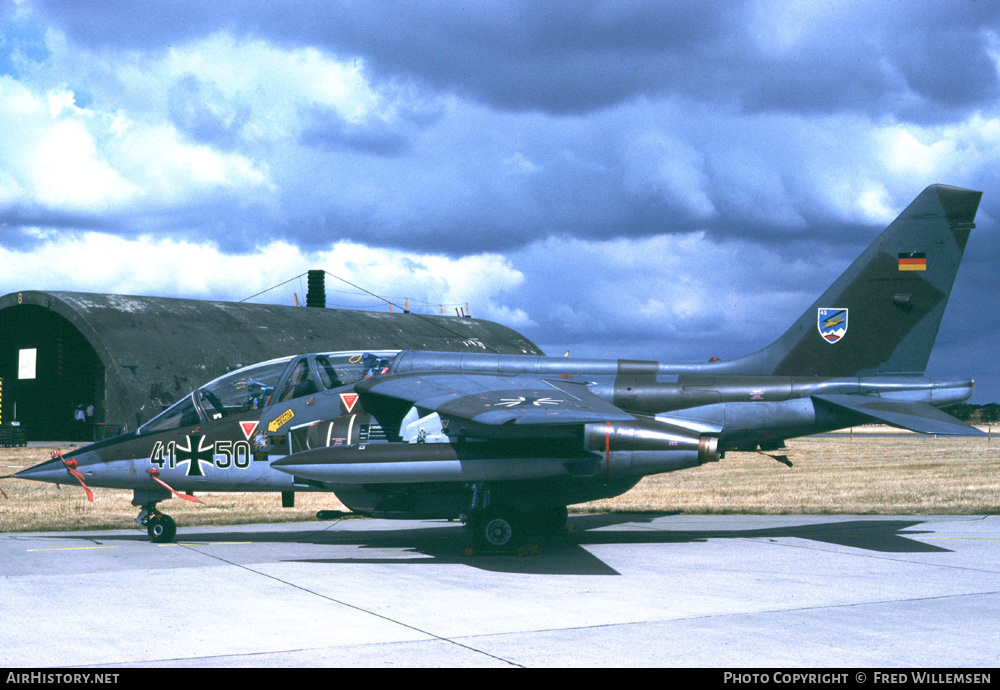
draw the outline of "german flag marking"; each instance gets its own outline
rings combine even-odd
[[[898,253],[898,269],[901,271],[925,271],[927,268],[926,253],[911,252],[909,253]]]

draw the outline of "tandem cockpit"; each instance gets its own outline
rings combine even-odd
[[[138,435],[146,435],[215,421],[263,408],[274,403],[286,403],[298,398],[321,393],[352,384],[360,380],[385,373],[397,351],[356,351],[307,354],[274,359],[238,369],[223,375],[197,389],[139,428]]]

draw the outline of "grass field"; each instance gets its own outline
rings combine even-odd
[[[571,511],[779,514],[995,514],[1000,512],[1000,438],[936,438],[910,434],[898,435],[811,437],[788,440],[788,447],[781,452],[794,464],[790,468],[761,453],[729,453],[722,461],[686,471],[648,477],[623,496],[571,507]],[[8,479],[0,482],[9,499],[0,498],[0,532],[120,528],[132,525],[138,509],[131,505],[131,491],[95,488],[95,504],[88,503],[82,488]],[[297,493],[295,508],[283,509],[278,494],[199,493],[205,506],[175,499],[159,504],[181,526],[312,520],[318,510],[347,510],[332,494]],[[46,460],[57,446],[8,449],[0,449],[0,476]]]

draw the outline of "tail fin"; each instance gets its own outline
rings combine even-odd
[[[925,370],[983,192],[933,184],[922,192],[787,331],[769,347],[730,363],[746,373],[839,376],[885,374],[922,374]]]

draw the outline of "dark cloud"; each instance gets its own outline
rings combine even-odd
[[[51,207],[29,202],[0,205],[0,246],[20,249],[33,247],[44,235],[38,235],[38,229],[43,229],[43,233],[72,233],[82,231],[107,231],[113,233],[128,233],[128,225],[119,218],[104,216],[96,216],[92,213]]]
[[[78,2],[62,2],[58,0],[31,0],[30,5],[44,21],[51,23],[67,33],[72,39],[86,46],[134,51],[163,50],[237,23],[226,18],[237,15],[239,2],[200,3],[195,1],[174,2],[155,0],[140,6],[125,0],[101,0]]]
[[[221,29],[253,34],[281,43],[317,45],[341,57],[363,56],[381,79],[409,78],[432,89],[452,92],[504,109],[580,114],[644,96],[680,95],[701,101],[735,104],[745,109],[826,112],[849,110],[930,120],[995,101],[1000,91],[988,31],[997,27],[1000,9],[989,3],[863,3],[847,5],[738,2],[724,8],[695,0],[670,2],[594,2],[563,4],[523,2],[456,4],[451,2],[339,3],[334,7],[310,2],[257,3],[149,2],[37,3],[36,7],[80,43],[128,49],[162,49]]]
[[[389,123],[379,118],[369,118],[361,122],[349,122],[343,119],[334,108],[326,106],[314,106],[301,113],[302,131],[298,140],[304,146],[330,150],[342,149],[380,156],[397,156],[407,151],[409,147],[409,137],[402,131],[400,126]]]
[[[169,94],[169,116],[175,126],[195,141],[226,150],[231,150],[239,146],[242,130],[251,115],[249,105],[229,102],[214,84],[203,81],[191,74],[181,77],[171,88]]]
[[[28,251],[42,242],[61,236],[67,237],[87,232],[98,232],[125,238],[148,236],[202,242],[208,239],[229,250],[244,251],[259,245],[261,238],[261,221],[266,218],[266,225],[277,225],[266,206],[225,192],[216,191],[187,198],[183,205],[152,204],[143,208],[141,215],[130,207],[98,212],[68,209],[36,203],[23,203],[0,205],[0,247]],[[272,239],[285,238],[282,233],[271,231]]]
[[[925,104],[927,115],[939,114],[945,116],[981,105],[995,102],[999,95],[996,60],[987,51],[987,34],[982,28],[962,26],[954,27],[925,27],[898,36],[889,50],[908,88],[918,95]],[[921,113],[915,113],[913,119],[918,119]],[[903,116],[909,115],[908,109],[904,109]]]

